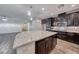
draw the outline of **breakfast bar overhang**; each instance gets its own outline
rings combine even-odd
[[[51,50],[53,50],[57,43],[56,34],[58,33],[56,32],[42,31],[32,31],[28,32],[24,32],[20,33],[17,35],[16,36],[14,43],[13,48],[17,50],[17,55],[18,53],[21,54],[46,54],[51,52]]]

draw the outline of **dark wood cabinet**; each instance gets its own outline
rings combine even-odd
[[[45,44],[45,40],[41,40],[38,42],[36,42],[35,47],[36,48],[35,51],[36,53],[41,54],[42,51],[42,54],[46,53],[45,47],[46,45]]]
[[[67,22],[67,26],[79,26],[79,11],[77,12],[75,12],[67,14],[65,13],[59,14],[55,21],[56,22],[60,22],[60,23],[64,21]]]
[[[35,44],[35,53],[38,54],[47,54],[51,52],[51,50],[53,50],[57,43],[57,40],[55,36],[52,36],[48,37],[39,41],[38,40]]]
[[[52,44],[52,49],[56,47],[54,46],[58,43],[57,42],[56,36],[52,36],[54,37],[52,41],[51,40]]]
[[[72,36],[68,36],[68,40],[67,41],[77,44],[79,44],[79,35],[75,34]]]
[[[51,18],[44,19],[40,22],[43,24],[46,24],[46,28],[51,28],[51,26],[54,26],[54,22],[55,18],[49,17]]]
[[[77,33],[65,32],[59,31],[58,35],[57,33],[57,38],[59,38],[59,39],[67,41],[72,43],[79,44],[79,34]]]
[[[67,20],[68,26],[79,26],[79,12],[75,12],[75,13],[68,14],[67,16]]]
[[[45,48],[46,52],[46,53],[50,53],[48,52],[51,51],[51,40],[52,39],[48,38],[46,40],[46,50]]]

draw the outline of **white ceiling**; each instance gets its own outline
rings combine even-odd
[[[79,5],[77,5],[74,7],[71,6],[71,4],[67,4],[63,6],[65,7],[59,8],[59,4],[31,4],[33,5],[29,4],[0,4],[0,16],[6,16],[8,19],[9,20],[5,23],[22,23],[26,21],[26,23],[29,19],[30,21],[30,17],[27,16],[27,10],[32,10],[32,14],[31,18],[32,16],[35,20],[35,18],[41,18],[39,19],[44,18],[51,17],[52,16],[53,17],[58,14],[61,13],[65,12],[76,9],[77,8],[79,8]],[[4,23],[4,21],[0,20],[0,23]],[[45,11],[40,10],[43,8],[45,8]],[[29,7],[32,6],[32,8]]]

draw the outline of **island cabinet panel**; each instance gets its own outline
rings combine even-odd
[[[36,42],[35,47],[35,53],[41,54],[41,51],[43,55],[46,51],[45,48],[45,40],[40,40],[42,41]]]
[[[49,37],[48,37],[39,41],[38,40],[35,44],[35,53],[38,54],[47,54],[51,52],[52,49],[53,51],[53,49],[56,45],[57,44],[57,40],[56,40],[55,36],[51,36]]]
[[[51,45],[52,43],[51,47],[52,49],[55,48],[55,47],[57,43],[56,35],[52,36],[54,37],[50,37],[51,41]]]

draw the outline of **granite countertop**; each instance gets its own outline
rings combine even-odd
[[[75,27],[73,26],[71,27],[53,27],[49,30],[61,31],[66,32],[76,33],[79,33],[79,27]]]
[[[23,32],[16,35],[14,42],[13,48],[17,48],[23,45],[33,42],[40,40],[45,38],[56,34],[58,32],[54,32],[44,31],[32,31],[28,32]]]

